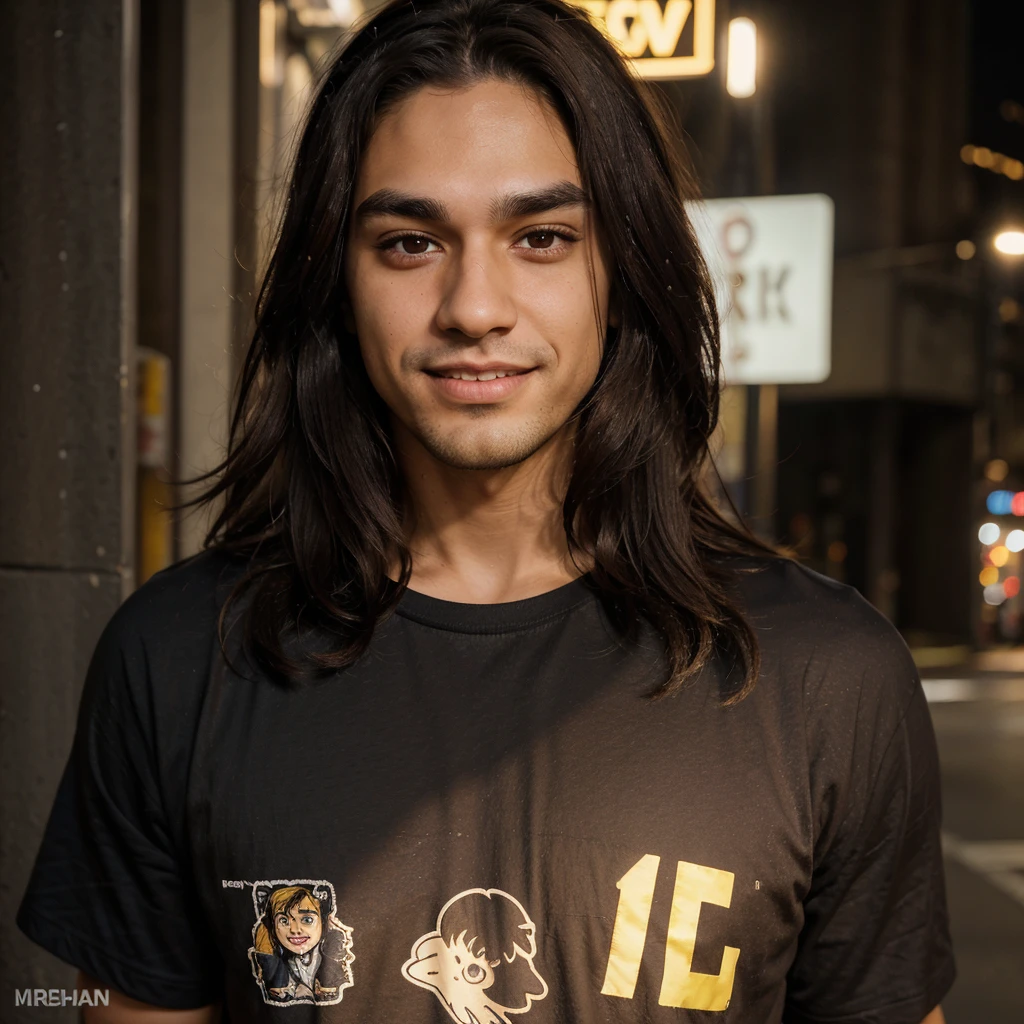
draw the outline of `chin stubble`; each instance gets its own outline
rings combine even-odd
[[[525,430],[515,435],[490,439],[482,451],[478,445],[460,444],[457,436],[439,436],[428,433],[421,434],[420,441],[430,454],[444,464],[453,468],[467,470],[497,470],[519,465],[535,454],[549,442],[561,428],[561,426],[547,434]]]

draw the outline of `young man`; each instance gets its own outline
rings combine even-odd
[[[936,754],[928,714],[910,657],[892,628],[853,592],[766,552],[717,514],[700,485],[717,408],[718,333],[711,289],[681,203],[688,191],[665,132],[614,50],[581,14],[555,0],[400,0],[365,26],[337,58],[311,108],[242,386],[229,457],[209,496],[226,498],[207,552],[158,576],[129,599],[102,636],[88,677],[77,739],[18,923],[28,935],[116,994],[87,1021],[213,1022],[222,1006],[232,1021],[673,1022],[932,1024],[953,977],[942,882]]]

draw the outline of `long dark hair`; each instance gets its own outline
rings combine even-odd
[[[620,325],[609,334],[597,381],[577,411],[574,463],[562,513],[570,552],[593,563],[589,578],[618,629],[628,638],[643,617],[662,635],[667,649],[667,673],[656,695],[673,692],[721,651],[734,667],[730,702],[742,698],[756,680],[759,664],[757,641],[729,586],[728,555],[765,554],[768,549],[721,515],[702,485],[719,404],[719,329],[712,284],[682,203],[697,194],[655,100],[584,13],[558,0],[395,0],[364,24],[335,57],[315,94],[299,144],[277,241],[257,303],[255,333],[241,373],[226,460],[204,479],[212,482],[194,505],[225,499],[204,544],[248,556],[248,567],[228,602],[246,593],[243,637],[263,670],[292,681],[346,667],[365,653],[376,624],[394,609],[411,577],[411,557],[403,536],[401,483],[389,436],[387,411],[368,380],[356,339],[344,325],[343,253],[354,182],[362,153],[383,111],[425,84],[459,87],[491,77],[531,86],[553,105],[575,147],[583,184],[609,253]],[[314,650],[300,644],[308,629],[320,637]],[[399,563],[397,586],[387,575]]]

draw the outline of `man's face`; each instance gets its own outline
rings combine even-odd
[[[283,948],[298,955],[304,954],[315,948],[320,941],[322,930],[319,908],[307,899],[303,899],[299,904],[275,916],[275,929],[278,941]]]
[[[583,204],[581,181],[572,146],[556,115],[530,90],[494,79],[457,91],[425,87],[401,102],[382,119],[366,150],[356,184],[346,258],[346,280],[362,356],[372,384],[389,407],[399,445],[418,444],[443,463],[457,468],[494,469],[521,463],[557,435],[597,377],[608,308],[609,277],[592,218]]]

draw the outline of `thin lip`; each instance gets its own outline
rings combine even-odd
[[[537,367],[527,367],[501,363],[492,363],[477,365],[466,363],[457,363],[425,368],[424,372],[434,375],[440,375],[446,373],[468,373],[477,375],[489,372],[502,372],[525,373],[531,371]]]

